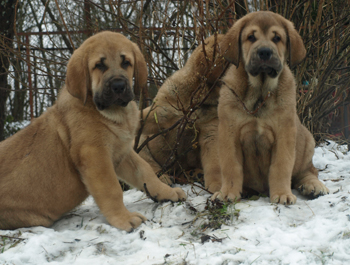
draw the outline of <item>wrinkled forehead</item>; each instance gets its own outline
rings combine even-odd
[[[244,33],[249,34],[252,32],[260,32],[264,34],[265,35],[267,35],[272,32],[276,32],[281,35],[285,35],[285,30],[283,25],[279,17],[275,17],[274,15],[266,13],[262,13],[255,16],[252,16],[250,20],[247,22],[245,27],[243,31]]]
[[[90,60],[97,60],[101,58],[106,58],[105,60],[113,62],[114,61],[118,61],[123,60],[123,58],[127,59],[133,62],[134,60],[133,43],[125,37],[120,34],[97,34],[91,38],[85,43],[83,48],[87,50],[84,52],[89,54]]]
[[[106,61],[114,62],[115,61],[116,62],[127,59],[132,62],[134,61],[134,54],[132,50],[130,49],[121,48],[119,49],[115,47],[114,47],[110,49],[101,48],[94,50],[95,51],[89,55],[92,60],[95,59],[105,58]]]

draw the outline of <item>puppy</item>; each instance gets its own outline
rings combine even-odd
[[[177,201],[186,199],[185,193],[179,188],[171,188],[159,180],[151,168],[132,148],[138,122],[139,113],[134,98],[132,83],[135,76],[135,91],[139,91],[147,82],[147,68],[144,58],[137,46],[121,34],[109,32],[102,32],[86,40],[74,53],[69,61],[67,68],[66,82],[55,104],[27,127],[11,137],[0,143],[0,229],[15,229],[21,227],[40,226],[51,226],[53,222],[78,205],[91,193],[102,213],[110,224],[122,230],[131,231],[147,219],[139,213],[130,213],[123,204],[123,194],[118,178],[141,190],[147,189],[148,194],[159,201],[166,200]]]
[[[287,58],[290,65],[294,66],[304,59],[306,51],[301,38],[291,22],[272,12],[261,12],[249,14],[237,21],[225,36],[220,45],[221,51],[227,60],[234,64],[226,72],[220,94],[218,110],[219,121],[218,138],[218,149],[222,178],[222,185],[221,190],[213,195],[212,199],[234,201],[241,198],[242,188],[252,189],[260,193],[265,193],[269,194],[271,202],[286,204],[295,204],[296,196],[292,194],[291,187],[298,189],[304,195],[319,196],[330,192],[318,179],[318,173],[312,163],[315,144],[312,135],[301,123],[296,112],[296,84],[292,73],[287,64]]]
[[[178,126],[177,128],[167,132],[148,142],[147,146],[143,148],[140,154],[152,167],[155,172],[159,172],[163,165],[175,158],[175,154],[171,152],[176,148],[179,155],[177,162],[174,167],[176,172],[199,168],[204,170],[205,185],[208,190],[212,192],[218,191],[221,186],[221,177],[218,156],[216,151],[218,118],[217,117],[217,108],[220,86],[217,80],[223,72],[225,61],[222,56],[218,57],[218,44],[222,39],[223,35],[219,34],[205,39],[203,45],[198,46],[194,51],[186,63],[184,67],[176,72],[166,80],[159,90],[154,100],[154,105],[143,110],[142,116],[145,120],[142,131],[143,135],[142,141],[146,139],[149,135],[157,133],[172,126],[186,115],[201,102],[205,102],[190,117],[194,122],[188,123],[180,139],[178,139],[178,134],[183,125]],[[163,179],[169,179],[168,175],[164,174]]]

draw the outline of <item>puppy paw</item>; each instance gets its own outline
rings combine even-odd
[[[205,186],[208,191],[212,193],[214,193],[220,191],[221,187],[221,182],[219,181],[215,181],[208,183],[204,183],[206,184]]]
[[[295,204],[296,202],[296,196],[294,195],[290,192],[287,192],[283,193],[272,194],[270,195],[270,199],[271,203],[278,203],[286,205]]]
[[[217,200],[215,199],[222,201],[232,202],[236,202],[240,200],[241,198],[241,192],[238,191],[234,192],[232,191],[228,192],[221,190],[219,191],[214,193],[214,194],[211,198],[212,201]]]
[[[148,219],[139,213],[135,212],[127,212],[116,216],[108,218],[107,217],[107,221],[113,226],[119,229],[124,230],[128,232],[131,232],[138,227],[144,222]]]
[[[326,194],[329,194],[329,190],[322,182],[315,178],[305,182],[301,185],[298,187],[298,191],[303,195],[308,196],[312,198],[316,198],[320,196],[322,196]]]
[[[172,189],[174,193],[171,198],[168,199],[175,202],[178,201],[185,201],[187,197],[186,193],[180,188],[176,187],[177,188],[172,188]]]
[[[184,191],[180,188],[176,187],[177,188],[172,188],[163,183],[160,189],[156,192],[155,191],[150,193],[145,185],[145,189],[146,193],[153,201],[158,202],[171,201],[175,202],[180,201],[185,201],[187,197]]]

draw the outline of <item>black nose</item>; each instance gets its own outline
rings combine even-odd
[[[124,92],[126,88],[126,81],[121,79],[116,79],[112,81],[111,80],[110,87],[115,93],[119,94]]]
[[[271,58],[272,54],[273,53],[271,49],[267,48],[259,48],[257,52],[261,60],[267,61],[268,60]]]

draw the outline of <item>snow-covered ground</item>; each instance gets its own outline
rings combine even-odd
[[[0,264],[89,264],[147,264],[151,265],[170,264],[248,264],[260,265],[287,264],[337,264],[341,265],[350,264],[350,154],[345,146],[340,146],[332,143],[315,149],[314,163],[320,171],[320,178],[330,190],[330,194],[313,200],[308,200],[295,192],[298,199],[296,205],[288,206],[271,204],[268,198],[260,198],[256,200],[244,200],[221,210],[228,219],[221,220],[222,216],[213,208],[205,209],[210,194],[197,187],[189,185],[181,187],[189,194],[186,203],[154,203],[140,191],[130,190],[124,193],[125,204],[130,211],[138,211],[150,219],[130,234],[109,226],[91,197],[75,210],[65,216],[51,228],[36,227],[19,229],[12,231],[0,231]],[[209,228],[221,221],[225,223],[218,229]]]

